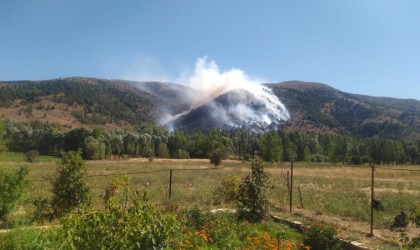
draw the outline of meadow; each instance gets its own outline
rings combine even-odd
[[[345,226],[343,237],[351,239],[368,233],[370,214],[371,168],[367,166],[338,166],[330,165],[326,166],[300,163],[294,165],[293,186],[293,213],[289,214],[289,200],[286,175],[290,168],[290,163],[268,163],[266,168],[270,177],[270,200],[273,205],[272,214],[294,219],[298,218],[303,221],[315,221],[320,220]],[[250,173],[251,162],[233,161],[229,160],[223,161],[222,165],[216,168],[206,159],[190,159],[186,160],[164,159],[154,159],[151,163],[148,159],[140,158],[122,160],[87,161],[87,181],[92,193],[92,202],[94,207],[103,207],[104,190],[111,182],[114,176],[129,176],[131,191],[139,190],[146,191],[149,201],[158,206],[166,206],[169,202],[170,169],[172,169],[171,204],[177,210],[189,209],[193,207],[198,207],[204,210],[209,210],[219,208],[235,208],[233,203],[218,201],[216,191],[226,176],[236,176],[240,179]],[[399,232],[391,233],[388,229],[393,222],[395,216],[402,210],[408,211],[413,208],[420,205],[420,166],[406,165],[408,166],[379,166],[375,172],[375,198],[383,204],[383,210],[374,212],[374,231],[386,237],[383,241],[395,244],[398,240]],[[39,158],[39,162],[29,164],[20,159],[18,154],[0,158],[0,167],[14,169],[24,165],[29,168],[29,186],[23,197],[20,208],[14,216],[24,216],[33,213],[32,203],[35,199],[51,196],[51,183],[46,180],[54,174],[56,167],[55,159],[51,157]],[[408,233],[416,234],[416,228],[408,228]],[[299,196],[298,187],[301,193],[301,202]]]

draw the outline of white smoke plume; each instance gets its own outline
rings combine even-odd
[[[280,124],[290,118],[290,114],[282,103],[272,91],[268,88],[247,76],[242,70],[237,69],[221,72],[214,61],[208,62],[206,57],[197,59],[194,74],[181,81],[180,84],[186,85],[194,90],[191,95],[186,96],[190,104],[190,109],[166,118],[166,124],[171,123],[180,117],[205,104],[212,109],[212,118],[220,123],[221,127],[246,127],[261,131]],[[225,94],[223,103],[215,102],[214,99]]]

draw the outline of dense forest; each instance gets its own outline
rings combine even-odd
[[[4,134],[5,147],[10,151],[17,152],[27,152],[31,150],[35,150],[44,155],[57,155],[70,150],[82,150],[84,158],[93,160],[129,157],[194,158],[209,158],[214,151],[223,152],[223,157],[247,160],[259,157],[266,161],[275,162],[287,161],[326,162],[360,165],[371,162],[390,165],[397,164],[413,164],[420,163],[420,140],[409,141],[359,137],[344,136],[298,132],[271,131],[258,134],[242,129],[226,131],[212,130],[205,134],[200,132],[188,133],[177,131],[169,132],[163,128],[152,125],[130,126],[113,129],[96,128],[94,129],[78,128],[68,131],[62,131],[58,124],[49,124],[35,121],[30,123],[16,123],[6,122],[0,126],[0,135]]]

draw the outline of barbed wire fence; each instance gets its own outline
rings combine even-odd
[[[386,167],[371,165],[371,173],[370,184],[367,180],[356,182],[355,186],[340,183],[340,188],[335,191],[332,179],[331,183],[321,184],[316,182],[318,181],[315,177],[311,187],[311,181],[305,180],[306,176],[301,176],[299,172],[302,166],[293,166],[290,162],[290,167],[283,163],[278,167],[281,171],[273,176],[277,179],[272,178],[274,194],[271,198],[277,200],[277,206],[283,206],[283,211],[286,206],[291,214],[295,208],[313,210],[319,212],[316,206],[327,206],[320,201],[316,201],[318,193],[324,192],[326,196],[342,196],[341,202],[347,204],[351,204],[356,198],[362,201],[356,204],[362,204],[360,209],[364,210],[362,217],[358,219],[366,220],[370,222],[370,236],[374,235],[375,215],[382,212],[375,207],[378,200],[389,198],[383,195],[378,198],[375,193],[375,182],[385,182],[381,179],[376,180],[375,175],[381,172],[398,172],[407,173],[413,175],[420,175],[420,169]],[[133,189],[141,188],[149,192],[148,196],[152,199],[154,203],[159,205],[173,202],[178,203],[185,199],[191,204],[210,203],[209,198],[214,191],[216,186],[220,185],[222,176],[226,175],[228,170],[249,164],[245,162],[229,166],[228,168],[176,168],[118,173],[92,174],[86,176],[89,184],[95,191],[95,195],[98,200],[103,197],[104,188],[108,185],[113,177],[122,176],[130,176]],[[221,178],[215,178],[218,183],[206,182],[208,171],[217,171]],[[45,178],[43,179],[28,179],[30,183],[45,182],[50,182],[52,179]],[[104,180],[93,181],[99,178],[109,178],[109,182],[104,183]],[[420,181],[410,180],[410,183],[420,186]],[[235,173],[239,176],[242,176],[250,172],[250,168],[248,172]],[[405,204],[397,204],[398,209],[403,209]],[[325,166],[326,173],[333,166]],[[183,175],[186,172],[194,172],[194,174]],[[204,186],[201,190],[197,190],[199,186]],[[310,165],[305,167],[310,170]],[[385,181],[394,182],[389,179]],[[364,217],[369,214],[369,218]],[[345,200],[348,196],[349,201]],[[367,214],[366,209],[370,210]],[[275,167],[269,169],[277,169]]]

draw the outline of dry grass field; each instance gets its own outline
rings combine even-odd
[[[273,213],[286,217],[306,221],[324,221],[329,223],[338,224],[341,228],[342,237],[348,239],[356,239],[367,244],[394,244],[398,243],[399,232],[392,232],[388,229],[397,214],[402,210],[409,210],[420,205],[420,166],[393,166],[377,168],[375,172],[375,198],[381,201],[384,207],[383,211],[376,211],[374,218],[374,232],[377,237],[369,240],[366,236],[369,231],[370,209],[371,172],[370,166],[322,166],[299,164],[295,164],[293,182],[293,214],[288,213],[289,205],[286,177],[287,173],[290,169],[290,163],[283,164],[268,164],[267,169],[270,176],[271,184],[270,200],[273,204]],[[178,209],[182,209],[196,206],[206,209],[234,207],[231,203],[215,203],[215,189],[220,186],[224,177],[234,175],[241,178],[250,173],[251,162],[229,161],[224,161],[220,167],[216,168],[206,159],[177,160],[171,159],[155,159],[151,162],[146,159],[139,158],[135,159],[102,161],[87,161],[88,176],[87,180],[92,192],[92,200],[95,207],[104,207],[102,200],[105,188],[109,185],[114,176],[127,175],[130,180],[130,190],[146,190],[149,200],[159,206],[168,204],[169,196],[170,169],[172,169],[172,194],[171,201]],[[30,164],[16,161],[0,162],[0,168],[16,168],[26,165],[29,169],[29,186],[23,200],[20,213],[30,213],[32,200],[39,197],[47,197],[51,195],[49,182],[44,179],[53,176],[56,166],[54,160]],[[414,227],[409,227],[406,232],[410,235],[420,234]],[[298,188],[301,190],[302,204],[300,202]]]

